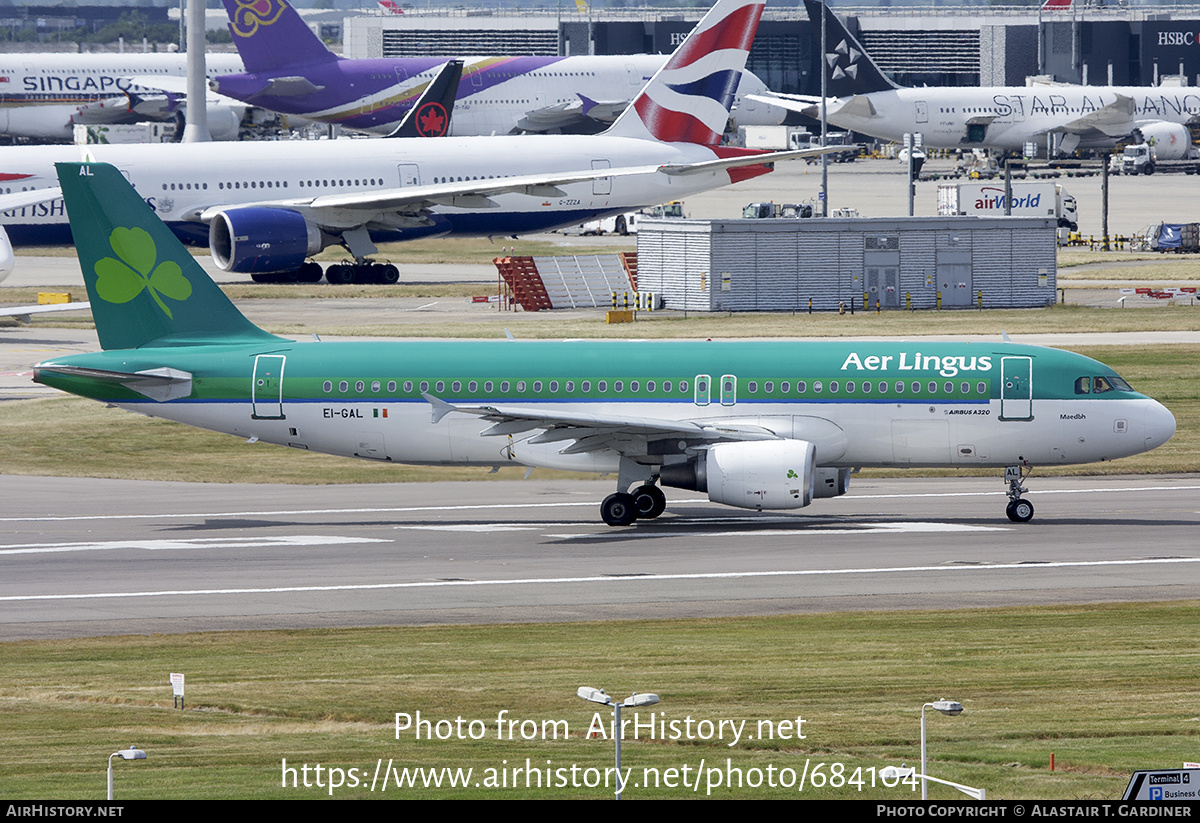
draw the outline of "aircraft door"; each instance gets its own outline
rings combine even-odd
[[[419,167],[417,164],[398,164],[400,187],[419,186],[421,182],[420,180]]]
[[[925,101],[915,101],[915,119],[917,124],[928,124],[928,103]]]
[[[1001,397],[1000,420],[1032,420],[1032,358],[1024,356],[1001,357]]]
[[[285,419],[282,407],[282,384],[285,361],[285,357],[278,355],[258,355],[255,359],[252,387],[252,419]]]
[[[710,404],[711,390],[711,379],[709,375],[705,374],[695,376],[694,397],[694,401],[697,406],[706,406]]]
[[[607,196],[611,194],[612,184],[612,177],[597,178],[593,182],[593,194],[598,195]],[[611,168],[610,160],[592,160],[591,167],[594,170],[601,170]]]

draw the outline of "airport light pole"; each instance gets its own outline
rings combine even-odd
[[[578,687],[577,696],[587,701],[612,707],[614,712],[615,767],[616,785],[616,799],[620,800],[622,795],[621,772],[621,742],[622,738],[621,709],[626,708],[657,704],[660,700],[657,694],[641,694],[635,693],[622,702],[616,702],[601,689],[597,689],[590,687]]]
[[[826,21],[827,5],[826,0],[822,0],[821,9],[821,27],[819,65],[820,70],[821,106],[821,145],[823,149],[826,145],[827,135],[827,108]],[[822,178],[821,183],[821,217],[828,217],[828,154],[821,154],[821,161]]]
[[[963,707],[960,702],[942,699],[922,705],[920,738],[921,742],[921,764],[922,800],[927,800],[927,780],[925,776],[927,772],[926,727],[926,708],[932,708],[948,716],[956,716],[962,713]]]
[[[146,751],[138,749],[131,745],[128,749],[123,750],[119,750],[110,755],[108,759],[107,774],[107,800],[113,800],[113,757],[119,757],[124,760],[143,760],[147,758]]]

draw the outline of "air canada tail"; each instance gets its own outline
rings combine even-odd
[[[825,9],[826,47],[822,62],[826,75],[827,96],[842,98],[899,88],[896,84],[886,77],[859,43],[830,9]],[[805,0],[805,6],[810,20],[813,24],[819,42],[823,3],[816,0]]]
[[[719,145],[764,6],[763,0],[718,0],[608,131],[610,135],[654,139],[664,142],[689,142],[713,147]]]
[[[417,101],[409,110],[402,121],[388,137],[443,137],[448,134],[464,62],[460,60],[451,60],[445,64]]]
[[[58,163],[56,167],[101,346],[106,350],[138,348],[154,341],[158,346],[275,339],[245,318],[119,172],[112,165],[97,163]]]
[[[338,57],[332,53],[303,20],[297,11],[285,0],[223,0],[230,19],[228,27],[247,73],[265,72],[290,67],[337,61]]]

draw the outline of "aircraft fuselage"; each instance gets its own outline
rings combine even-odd
[[[921,132],[926,146],[937,148],[993,147],[1008,150],[1020,150],[1027,141],[1043,139],[1047,133],[1077,133],[1083,148],[1111,147],[1139,124],[1161,122],[1185,124],[1200,115],[1200,91],[1188,88],[1035,86],[1026,87],[957,88],[953,87],[903,88],[851,97],[829,106],[829,120],[839,127],[899,142],[906,132]]]
[[[340,455],[404,463],[489,466],[508,463],[585,471],[617,471],[621,456],[610,450],[563,454],[563,442],[535,442],[536,430],[505,436],[480,436],[490,424],[473,415],[449,414],[434,423],[427,394],[453,404],[543,409],[557,415],[589,414],[760,427],[779,439],[813,441],[820,467],[1064,465],[1114,459],[1154,449],[1174,434],[1175,420],[1161,404],[1126,387],[1107,366],[1080,355],[1053,349],[1000,343],[802,342],[425,341],[364,343],[293,343],[111,351],[58,359],[52,363],[129,372],[169,368],[192,375],[192,391],[188,397],[160,403],[114,384],[40,369],[38,381],[134,411],[265,442]],[[669,439],[644,451],[667,464],[688,456]]]

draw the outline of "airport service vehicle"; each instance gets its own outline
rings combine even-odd
[[[888,79],[831,10],[826,10],[826,60],[827,120],[839,128],[898,142],[905,133],[922,133],[926,148],[963,148],[986,147],[1020,152],[1029,141],[1045,144],[1047,135],[1053,136],[1059,154],[1069,154],[1078,149],[1111,148],[1137,134],[1137,139],[1156,142],[1160,160],[1184,158],[1191,142],[1187,124],[1200,114],[1200,93],[1189,87],[1034,86],[1028,87],[900,87]],[[793,95],[773,95],[759,98],[813,116],[819,116],[820,97]],[[804,0],[809,17],[820,32],[822,2]]]
[[[1009,487],[1006,515],[1016,523],[1034,516],[1023,482],[1031,466],[1088,463],[1144,452],[1164,443],[1176,431],[1172,413],[1095,360],[1065,351],[1000,342],[832,341],[396,341],[295,342],[261,331],[240,313],[112,165],[64,162],[57,167],[103,352],[57,356],[34,367],[36,382],[133,411],[266,443],[385,462],[489,467],[507,464],[617,474],[617,488],[601,505],[601,519],[616,527],[663,515],[667,502],[662,486],[702,491],[712,502],[748,509],[792,510],[847,492],[851,470],[859,466],[1003,467]]]
[[[160,217],[185,241],[207,245],[222,270],[251,274],[278,273],[283,279],[320,280],[320,265],[307,259],[332,244],[344,247],[356,261],[334,269],[336,279],[370,283],[394,276],[387,266],[372,261],[377,243],[453,234],[500,237],[547,231],[664,202],[770,172],[772,161],[821,153],[820,149],[768,154],[720,146],[720,140],[763,5],[756,0],[719,0],[620,118],[604,134],[426,138],[409,140],[300,141],[93,147],[92,157],[119,167]],[[75,147],[0,147],[0,181],[13,193],[56,185],[53,163],[80,159]],[[5,212],[0,218],[14,246],[69,243],[69,229],[60,199]]]
[[[673,201],[637,211],[633,211],[594,220],[563,230],[562,234],[573,235],[593,235],[616,234],[623,236],[638,233],[638,225],[642,218],[684,218],[683,201]]]
[[[812,204],[798,204],[765,202],[747,204],[743,209],[742,215],[743,219],[769,219],[780,218],[791,219],[810,218],[814,216],[814,210]]]
[[[284,114],[379,134],[390,134],[448,57],[349,59],[332,54],[285,0],[225,0],[230,32],[245,65],[245,73],[218,75],[209,85],[220,94]],[[458,87],[453,136],[535,133],[595,134],[613,123],[667,58],[660,55],[464,56],[464,73]],[[788,113],[783,108],[743,99],[744,94],[768,92],[761,80],[742,67],[734,104],[738,124],[778,124]]]
[[[1200,252],[1200,223],[1160,223],[1149,226],[1141,235],[1146,239],[1146,248],[1165,253],[1169,252],[1180,253],[1193,253]]]
[[[1153,174],[1157,171],[1166,172],[1183,172],[1187,174],[1200,173],[1200,148],[1190,145],[1181,159],[1161,160],[1157,144],[1143,142],[1137,144],[1126,146],[1119,157],[1114,158],[1114,162],[1109,169],[1119,174],[1134,175],[1142,174],[1147,175]],[[1172,150],[1171,155],[1178,154]]]
[[[1012,181],[1012,205],[1008,212],[1013,216],[1055,217],[1058,227],[1078,231],[1078,213],[1076,200],[1059,183],[1039,181]],[[1006,189],[1003,181],[939,184],[937,192],[938,215],[1004,216],[1006,212]]]

